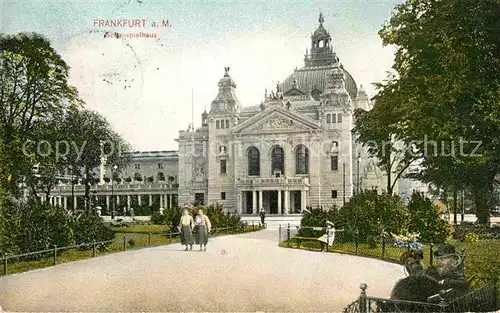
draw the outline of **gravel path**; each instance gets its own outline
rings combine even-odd
[[[92,312],[187,311],[236,311],[339,312],[359,295],[361,281],[368,284],[368,295],[387,296],[395,282],[404,276],[401,266],[372,259],[331,253],[322,253],[277,247],[277,230],[264,230],[257,232],[210,239],[207,252],[184,252],[182,246],[178,244],[112,254],[0,278],[0,307],[7,311],[57,312],[66,311]]]

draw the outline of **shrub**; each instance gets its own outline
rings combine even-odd
[[[42,204],[34,201],[20,208],[20,230],[17,242],[18,247],[21,252],[29,252],[50,249],[56,245],[59,247],[74,245],[74,234],[72,222],[72,217],[63,209],[59,207],[53,207],[46,203]]]
[[[401,234],[407,232],[408,212],[406,207],[398,196],[386,194],[378,194],[376,190],[366,190],[351,198],[339,211],[335,223],[336,228],[340,228],[344,229],[342,236],[339,240],[347,240],[354,241],[357,237],[360,242],[366,242],[368,237],[373,237],[378,238],[384,231],[397,234]]]
[[[75,241],[77,244],[104,241],[112,240],[114,237],[114,232],[105,225],[102,220],[100,216],[92,212],[84,212],[74,218],[73,226],[74,230],[75,237]]]
[[[408,207],[410,224],[409,222],[409,233],[420,233],[419,241],[425,243],[443,243],[448,239],[449,239],[453,231],[451,224],[440,217],[439,208],[430,201],[430,199],[426,198],[420,193],[414,192],[411,197]]]
[[[217,228],[234,227],[240,225],[241,218],[239,215],[233,214],[229,212],[224,212],[223,206],[218,203],[212,204],[206,207],[199,206],[194,209],[193,216],[196,216],[197,212],[199,208],[203,209],[205,213],[209,218],[213,228]]]
[[[134,208],[134,215],[137,216],[151,216],[153,213],[153,208],[146,204],[143,204]]]
[[[17,237],[20,230],[19,223],[19,215],[17,210],[14,204],[7,195],[6,193],[0,192],[0,255],[7,254],[15,254],[19,252],[16,243]]]
[[[455,226],[455,230],[453,234],[453,238],[459,240],[463,242],[467,233],[472,233],[476,234],[479,238],[479,240],[492,239],[500,239],[500,227],[496,226],[491,227],[487,225],[477,223],[467,222],[463,222],[460,224]]]
[[[465,238],[465,242],[468,243],[474,243],[478,241],[479,241],[479,236],[477,234],[469,232],[469,233],[466,234]]]
[[[150,221],[152,224],[159,225],[166,225],[168,224],[168,220],[166,215],[164,213],[163,215],[157,210],[156,210],[152,213]]]
[[[335,223],[338,215],[338,207],[333,206],[327,209],[320,207],[314,208],[308,207],[303,216],[301,223],[301,227],[307,226],[314,227],[326,227],[326,221],[330,221]],[[322,236],[325,232],[325,230],[316,230],[309,228],[301,228],[299,231],[299,236],[308,237],[318,237]]]

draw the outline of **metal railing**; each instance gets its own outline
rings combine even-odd
[[[108,250],[109,245],[115,243],[120,243],[120,248],[113,251],[126,251],[127,247],[134,248],[139,248],[170,244],[178,242],[177,239],[180,238],[180,232],[142,232],[122,230],[118,230],[114,233],[123,234],[128,234],[121,237],[106,241],[94,241],[90,243],[84,243],[76,245],[61,247],[54,246],[54,248],[13,255],[4,254],[0,261],[3,267],[2,271],[3,277],[9,274],[8,268],[9,264],[13,265],[17,262],[21,262],[22,258],[26,258],[30,261],[51,258],[50,263],[53,267],[58,264],[58,255],[60,256],[61,252],[71,250],[89,247],[91,257],[96,257],[100,249]],[[259,230],[263,228],[260,224],[254,224],[252,221],[252,225],[242,223],[236,226],[228,227],[218,227],[211,229],[210,237],[215,237],[223,235],[228,235],[232,233],[237,233],[255,231]],[[141,245],[136,242],[137,238],[131,235],[143,235],[148,237],[140,239],[145,243]],[[163,237],[159,244],[153,244],[152,238],[154,235]]]
[[[442,290],[436,295],[431,298],[435,298],[437,303],[408,301],[400,300],[386,299],[367,296],[366,289],[369,287],[364,283],[360,285],[361,292],[360,297],[344,308],[343,313],[355,313],[384,312],[491,312],[500,309],[497,299],[497,285],[495,281],[486,283],[480,288],[469,293],[461,297],[454,299],[447,298],[446,295],[450,290]]]
[[[288,224],[286,225],[279,225],[279,243],[283,246],[293,248],[305,248],[312,250],[331,252],[337,252],[372,257],[394,262],[403,263],[409,257],[415,257],[416,250],[412,249],[411,242],[405,247],[398,247],[394,245],[396,240],[386,234],[381,234],[377,236],[363,236],[356,232],[347,232],[343,229],[336,229],[331,239],[326,227],[298,226]],[[425,263],[429,265],[433,265],[433,256],[434,248],[433,244],[423,246],[422,253]],[[323,239],[327,242],[333,241],[332,245],[323,243],[318,239],[325,235]]]

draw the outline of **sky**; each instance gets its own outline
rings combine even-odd
[[[218,91],[217,83],[223,75],[225,67],[230,67],[230,74],[237,86],[236,94],[243,106],[257,105],[263,100],[265,89],[271,90],[293,72],[294,68],[302,68],[305,51],[311,44],[310,36],[319,24],[318,17],[321,10],[325,19],[324,25],[331,35],[333,47],[345,68],[352,74],[358,86],[362,85],[370,96],[374,95],[373,83],[383,81],[394,60],[394,47],[384,47],[377,33],[385,21],[389,19],[394,6],[402,1],[334,0],[323,2],[289,1],[164,1],[138,0],[110,1],[18,1],[0,0],[0,29],[1,33],[36,32],[45,36],[70,67],[70,83],[77,88],[87,108],[100,112],[123,137],[138,151],[177,150],[178,130],[186,130],[194,117],[194,127],[200,127],[202,111],[208,110]],[[156,38],[104,38],[107,31],[127,34],[131,33],[156,34]],[[132,27],[122,25],[114,27],[105,25],[105,20],[140,20]],[[161,26],[162,20],[168,22],[168,26]],[[153,27],[153,21],[160,25]]]

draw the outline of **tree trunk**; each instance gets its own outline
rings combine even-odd
[[[490,209],[492,205],[493,201],[492,200],[493,184],[491,182],[490,186],[472,186],[472,196],[473,196],[476,208],[476,215],[478,223],[482,224],[489,225],[490,221]]]
[[[85,194],[84,199],[85,197],[85,207],[86,211],[90,211],[90,182],[89,184],[90,169],[86,166],[85,165],[84,174],[85,172],[84,177]]]
[[[457,221],[458,203],[458,197],[457,190],[455,187],[453,190],[453,207],[454,221],[454,225],[457,225]]]

